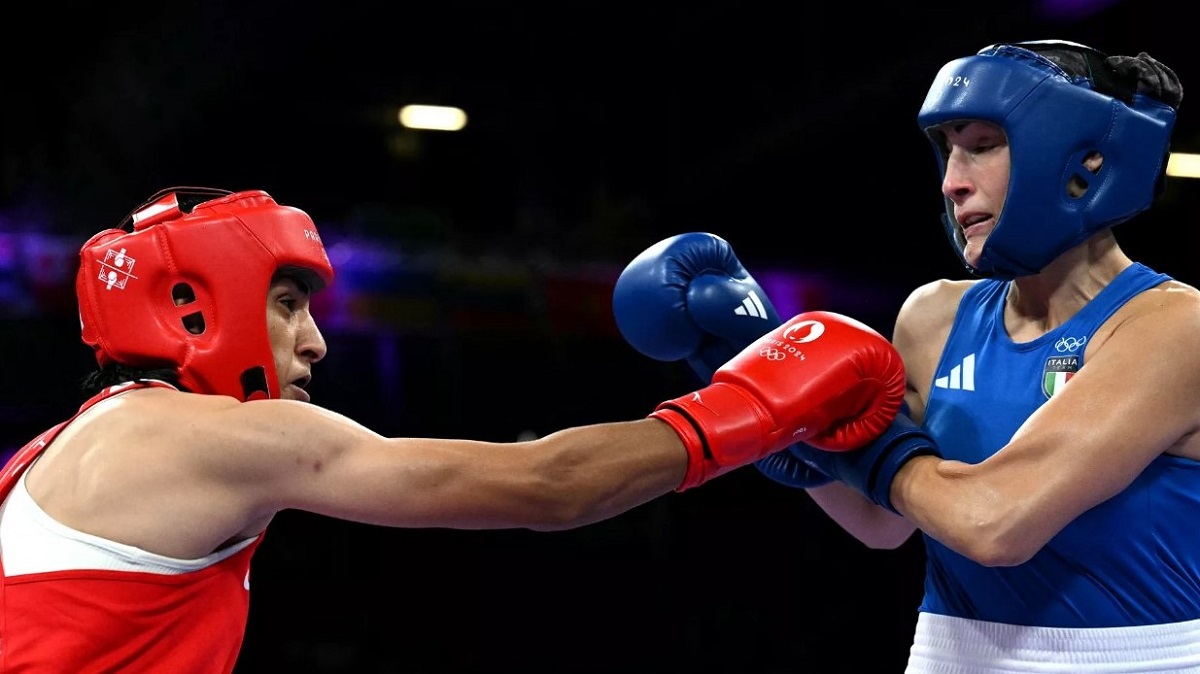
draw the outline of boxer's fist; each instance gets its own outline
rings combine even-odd
[[[728,242],[713,234],[693,232],[670,237],[653,245],[633,259],[620,275],[614,287],[613,304],[614,318],[623,337],[634,349],[653,359],[667,362],[685,360],[705,385],[710,382],[714,371],[753,341],[782,323],[766,294],[738,260]]]
[[[905,377],[902,359],[887,339],[861,322],[832,312],[804,312],[755,341],[717,370],[709,386],[659,405],[651,416],[669,423],[683,439],[689,454],[687,473],[678,490],[694,487],[726,471],[758,460],[798,442],[808,442],[829,450],[848,450],[870,442],[888,428],[904,399]]]

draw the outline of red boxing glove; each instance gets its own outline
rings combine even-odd
[[[802,313],[750,344],[715,372],[710,386],[659,405],[650,416],[668,422],[683,439],[689,455],[687,474],[676,491],[682,491],[802,441],[828,451],[845,451],[867,444],[887,429],[903,402],[906,387],[904,364],[899,354],[885,337],[861,322],[833,312],[815,311]]]

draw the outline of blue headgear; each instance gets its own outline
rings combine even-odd
[[[918,123],[933,143],[941,177],[945,177],[947,151],[933,127],[958,120],[984,120],[1000,126],[1007,135],[1011,160],[1009,184],[1003,209],[974,267],[962,257],[965,240],[953,216],[953,202],[946,198],[945,230],[960,258],[973,275],[1003,279],[1037,273],[1058,256],[1103,229],[1121,223],[1149,207],[1162,188],[1169,143],[1176,115],[1173,106],[1145,95],[1135,76],[1131,81],[1110,67],[1112,59],[1086,46],[1058,40],[991,45],[974,55],[953,60],[941,68],[918,114]],[[1084,73],[1071,73],[1038,51],[1068,51]],[[1103,155],[1103,166],[1093,175],[1082,163],[1095,150]],[[1073,180],[1087,186],[1083,196],[1071,197],[1067,187]]]

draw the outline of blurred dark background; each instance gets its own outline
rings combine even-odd
[[[74,410],[92,357],[79,341],[72,283],[78,245],[162,187],[179,184],[263,190],[315,217],[340,274],[318,307],[330,351],[312,385],[315,401],[387,434],[515,440],[578,424],[634,418],[695,385],[684,364],[650,362],[622,343],[610,315],[611,284],[631,257],[665,236],[701,229],[726,237],[785,314],[816,308],[848,312],[888,334],[902,298],[921,281],[964,275],[943,237],[935,162],[914,117],[940,64],[994,42],[1052,38],[1079,41],[1116,55],[1146,51],[1175,69],[1185,85],[1200,81],[1200,58],[1166,0],[1031,0],[975,5],[938,0],[916,4],[698,2],[440,3],[270,2],[32,4],[0,26],[0,313],[4,367],[0,444],[11,450]],[[256,558],[251,623],[239,672],[901,672],[921,595],[922,554],[917,540],[896,551],[867,550],[826,520],[802,492],[784,489],[747,468],[684,494],[669,494],[612,520],[567,532],[386,530],[288,511],[277,519]],[[1198,186],[1174,179],[1157,207],[1118,232],[1132,256],[1195,285],[1200,279],[1187,246]],[[416,132],[400,127],[395,110],[404,103],[454,104],[469,115],[461,132]],[[1174,150],[1200,152],[1200,120],[1184,97]]]

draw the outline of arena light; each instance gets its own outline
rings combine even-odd
[[[405,105],[399,111],[399,120],[402,125],[410,129],[429,130],[458,131],[465,127],[467,119],[464,111],[456,107],[425,105]]]
[[[1200,178],[1200,154],[1175,152],[1170,154],[1166,170],[1167,176],[1182,178]]]

